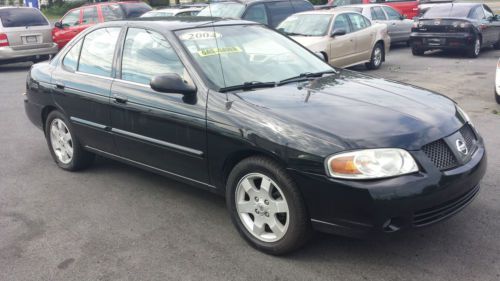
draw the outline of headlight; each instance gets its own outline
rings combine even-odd
[[[389,177],[412,173],[419,170],[415,161],[411,155],[406,151],[402,149],[390,148],[382,149],[371,149],[354,151],[332,155],[326,159],[327,172],[331,177],[349,179],[372,179]]]
[[[471,120],[470,119],[468,115],[462,108],[457,105],[456,104],[456,109],[459,114],[464,120],[465,121],[472,125],[473,125]]]

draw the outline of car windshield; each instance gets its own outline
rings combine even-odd
[[[330,72],[335,70],[318,57],[305,49],[292,40],[274,31],[259,25],[239,25],[237,26],[222,26],[198,28],[178,31],[176,33],[181,42],[194,59],[210,82],[218,89],[250,83],[276,82],[309,73]]]
[[[39,11],[35,9],[29,8],[7,8],[5,9],[0,9],[0,17],[2,24],[2,26],[7,28],[12,27],[42,26],[49,25],[47,21]]]
[[[277,29],[282,32],[289,35],[318,36],[323,36],[327,33],[330,21],[331,21],[332,15],[328,14],[300,14],[296,15],[293,15],[289,17],[278,26]]]
[[[196,16],[201,16],[229,18],[240,18],[242,15],[245,8],[245,5],[239,3],[231,2],[225,2],[219,3],[211,4],[199,12]]]
[[[454,5],[438,5],[432,7],[424,14],[424,18],[449,17],[467,17],[471,8],[470,6]]]

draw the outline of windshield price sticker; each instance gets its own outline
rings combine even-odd
[[[243,51],[238,47],[224,47],[222,48],[213,48],[205,49],[198,51],[198,54],[202,57],[211,56],[221,54],[240,53]]]
[[[205,40],[218,38],[222,37],[222,34],[217,32],[195,31],[197,32],[191,32],[182,34],[180,37],[181,40]]]

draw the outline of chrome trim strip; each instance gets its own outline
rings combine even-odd
[[[183,176],[170,172],[142,163],[123,157],[107,152],[88,146],[85,146],[85,148],[95,152],[98,153],[106,155],[110,157],[119,159],[128,162],[150,169],[163,173],[176,177],[191,181],[212,188],[216,188],[215,186],[196,180]]]
[[[75,123],[92,127],[103,130],[109,130],[109,127],[101,124],[96,123],[82,119],[75,117],[70,117],[70,120],[74,123]]]
[[[73,72],[76,74],[98,78],[100,78],[112,81],[116,79],[115,78],[109,77],[98,75],[87,73],[82,72],[78,71]]]
[[[183,146],[171,143],[156,139],[130,132],[114,128],[113,129],[112,127],[111,132],[125,136],[134,138],[159,145],[171,148],[199,156],[203,156],[203,151],[198,150]]]
[[[115,78],[115,81],[120,82],[126,84],[127,84],[143,87],[149,89],[151,89],[152,90],[150,86],[150,85],[143,84],[135,82],[125,80],[121,79]]]

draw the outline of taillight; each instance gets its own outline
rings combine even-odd
[[[0,47],[2,47],[9,46],[9,42],[6,34],[4,33],[0,33]]]

